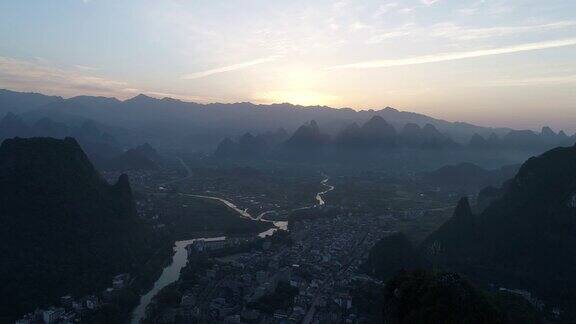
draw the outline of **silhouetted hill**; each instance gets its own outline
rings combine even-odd
[[[476,210],[480,212],[484,211],[488,206],[492,204],[492,202],[501,197],[505,194],[508,185],[511,183],[512,179],[511,179],[503,183],[501,187],[489,186],[484,188],[478,193]]]
[[[51,119],[46,117],[37,121],[33,126],[33,132],[35,136],[42,137],[47,137],[62,138],[70,134],[70,129],[66,124],[62,123],[55,122]]]
[[[400,139],[402,144],[408,146],[416,147],[421,145],[425,140],[422,130],[420,126],[414,123],[407,123],[403,128],[400,134]]]
[[[357,123],[352,123],[342,130],[335,139],[335,143],[338,148],[344,150],[362,150],[366,148],[365,138],[360,127]]]
[[[491,131],[502,135],[508,130],[481,127],[459,122],[454,123],[415,113],[401,111],[388,107],[377,110],[354,111],[348,108],[336,109],[328,107],[313,106],[307,107],[289,104],[258,105],[249,103],[240,103],[224,104],[220,103],[202,104],[187,102],[169,98],[158,99],[142,95],[123,101],[112,98],[82,96],[66,99],[37,95],[44,100],[43,104],[32,105],[26,110],[39,119],[43,117],[53,117],[89,119],[111,126],[122,127],[139,132],[146,127],[148,136],[153,132],[160,140],[173,142],[174,136],[180,140],[189,139],[185,146],[196,145],[200,147],[207,142],[202,136],[211,136],[211,143],[218,141],[227,134],[241,134],[247,132],[260,133],[282,128],[294,130],[307,121],[315,120],[322,125],[326,134],[333,134],[353,122],[361,124],[375,116],[379,116],[398,129],[407,123],[414,123],[419,125],[432,124],[443,133],[448,134],[458,141],[469,138],[474,132],[487,136]],[[20,97],[24,98],[30,94],[6,91],[1,91],[0,96],[0,103]],[[21,113],[19,109],[11,109],[16,113]],[[1,109],[10,109],[1,105]]]
[[[548,150],[554,147],[570,145],[574,144],[572,139],[567,136],[563,131],[556,133],[549,127],[544,126],[539,134],[530,130],[513,130],[504,135],[502,138],[493,133],[487,138],[485,138],[478,134],[474,134],[468,144],[468,148],[480,150],[502,150],[533,151],[535,152]]]
[[[257,137],[261,138],[266,144],[269,148],[274,147],[280,144],[285,141],[289,138],[289,134],[284,128],[280,128],[274,131],[267,131],[258,135]]]
[[[122,171],[139,170],[157,170],[161,159],[156,150],[146,143],[135,148],[130,149],[118,156],[104,163],[102,168],[106,170]]]
[[[490,145],[488,140],[478,134],[474,134],[470,140],[469,145],[470,148],[477,149],[486,149],[490,148],[491,145]],[[492,135],[496,136],[495,134]]]
[[[520,166],[516,165],[505,166],[495,170],[486,170],[472,163],[459,163],[461,164],[445,166],[435,171],[421,173],[420,175],[424,183],[430,184],[442,187],[479,189],[490,185],[498,186],[515,175]]]
[[[27,124],[20,116],[9,113],[0,120],[0,141],[7,138],[19,137],[23,138],[36,137],[51,137],[56,138],[73,137],[77,140],[92,162],[99,167],[109,160],[120,155],[122,151],[116,139],[108,133],[102,130],[103,126],[91,120],[84,120],[78,127],[77,125],[69,126],[65,123],[55,121],[48,117],[44,117],[31,124]]]
[[[32,136],[32,130],[24,122],[20,117],[10,112],[4,116],[0,121],[0,140],[7,138],[16,136],[25,137]]]
[[[429,263],[411,243],[403,233],[394,233],[378,241],[370,251],[367,261],[363,266],[365,272],[373,277],[384,281],[389,279],[402,270],[411,270],[431,267]]]
[[[546,126],[542,128],[540,136],[545,139],[553,139],[558,136],[550,127]]]
[[[250,133],[246,133],[240,137],[238,144],[239,153],[244,156],[257,156],[265,154],[268,149],[265,139],[259,136],[254,136]]]
[[[158,153],[156,149],[152,147],[153,146],[148,143],[144,143],[136,148],[136,150],[140,151],[144,155],[151,160],[157,163],[161,161],[162,160],[162,156]]]
[[[2,89],[0,89],[0,115],[10,112],[18,114],[40,108],[48,104],[55,102],[63,101],[62,97],[52,96],[47,96],[42,94],[18,92]]]
[[[137,217],[127,176],[121,176],[115,185],[109,185],[102,179],[74,139],[33,138],[25,139],[6,139],[0,147],[0,256],[0,277],[4,278],[0,290],[1,317],[9,317],[48,303],[67,293],[78,294],[92,293],[96,290],[105,288],[114,274],[134,271],[151,256],[154,239]]]
[[[317,151],[321,149],[324,145],[328,143],[329,139],[328,135],[321,134],[320,129],[316,121],[313,120],[301,126],[295,131],[292,135],[283,145],[285,149],[296,151]]]
[[[214,156],[218,158],[225,158],[236,157],[238,154],[238,144],[228,137],[224,139],[218,144],[218,145],[214,153]]]
[[[432,149],[457,148],[458,146],[451,138],[441,133],[432,124],[427,124],[422,128],[416,124],[412,123],[407,123],[399,134],[394,127],[380,116],[374,116],[360,127],[357,123],[353,123],[344,128],[337,136],[334,143],[336,147],[342,151],[352,151],[356,154],[386,150],[388,152],[393,149],[400,150],[408,148],[415,149]]]
[[[459,274],[450,272],[432,272],[419,270],[404,272],[399,274],[388,282],[385,288],[383,310],[385,323],[395,324],[408,323],[434,324],[438,323],[455,324],[463,323],[472,324],[487,324],[500,323],[504,324],[529,323],[534,324],[543,323],[542,319],[528,302],[517,297],[502,293],[488,294],[473,285]]]
[[[527,141],[531,145],[511,144],[501,139],[493,133],[487,139],[475,133],[468,146],[462,146],[430,124],[421,127],[412,123],[406,124],[400,133],[380,116],[375,116],[360,126],[356,121],[346,126],[333,138],[321,132],[317,122],[313,121],[300,126],[284,143],[279,143],[279,139],[287,135],[285,131],[279,131],[275,133],[270,131],[254,136],[250,133],[245,133],[236,140],[227,137],[220,141],[213,154],[214,158],[228,158],[255,159],[259,158],[274,159],[295,158],[304,159],[311,158],[317,161],[325,160],[360,163],[381,162],[412,164],[432,165],[436,167],[440,164],[453,163],[458,160],[466,160],[487,165],[497,165],[518,163],[534,152],[539,152],[560,140],[569,141],[567,136],[554,135],[554,141],[544,145],[539,136],[534,137],[538,142]],[[500,183],[513,175],[515,168],[509,167],[498,170],[482,170],[469,164],[463,164],[437,172],[442,174],[437,184],[464,187],[475,189],[489,185]],[[459,173],[460,177],[451,177]]]
[[[78,96],[70,98],[66,101],[68,101],[75,104],[84,106],[84,107],[88,108],[105,107],[112,108],[121,103],[121,101],[115,98],[104,97],[84,96]]]
[[[488,137],[487,140],[487,144],[489,148],[497,148],[501,145],[501,141],[499,137],[495,133],[491,133]]]
[[[276,136],[262,136],[262,134],[271,134],[277,129],[286,129],[293,133],[310,120],[315,120],[322,128],[322,145],[315,140],[304,141],[293,146],[301,150],[302,144],[311,146],[306,149],[310,154],[316,148],[326,146],[329,152],[333,147],[354,149],[356,141],[361,144],[373,142],[369,147],[404,148],[427,150],[434,154],[441,149],[447,157],[452,151],[459,155],[470,155],[465,159],[481,163],[485,153],[472,146],[461,149],[462,144],[469,143],[472,136],[477,134],[488,142],[488,152],[497,151],[488,163],[513,163],[556,146],[576,141],[576,137],[569,138],[563,133],[545,129],[545,134],[535,133],[531,136],[525,131],[515,131],[508,135],[511,129],[482,127],[460,122],[450,122],[411,112],[400,111],[389,107],[382,109],[357,111],[347,108],[338,109],[322,106],[307,107],[289,104],[258,105],[244,102],[225,104],[221,103],[201,104],[168,98],[159,99],[144,95],[121,101],[113,98],[82,96],[66,99],[37,96],[46,102],[43,106],[33,105],[22,114],[16,110],[25,121],[33,123],[46,117],[58,122],[67,124],[71,129],[86,120],[94,121],[109,139],[86,139],[71,131],[66,135],[75,137],[83,145],[87,142],[96,142],[99,146],[120,144],[120,148],[130,147],[147,141],[164,151],[190,152],[195,151],[213,152],[221,140],[226,137],[234,138],[248,132],[263,140],[272,152],[279,144],[287,141],[294,143],[297,139],[289,140],[287,134]],[[340,131],[355,123],[360,126],[362,133],[372,134],[365,139],[338,140]],[[24,99],[28,94],[4,91],[0,93],[0,104],[5,96],[7,102],[21,95]],[[427,156],[425,151],[419,161],[430,161],[436,157]],[[94,157],[98,164],[107,158]],[[498,143],[491,142],[492,133]],[[387,154],[380,154],[379,158],[386,158]],[[393,129],[400,131],[395,137]],[[395,161],[397,157],[390,157],[389,161]],[[288,157],[276,153],[276,157]]]
[[[217,158],[254,158],[261,157],[268,153],[270,148],[267,142],[265,135],[254,136],[250,133],[246,133],[240,137],[237,142],[234,141],[228,137],[222,140],[217,147],[213,155]]]
[[[538,135],[534,132],[530,130],[514,130],[506,134],[502,139],[505,145],[524,148],[529,147],[534,143],[538,142]]]
[[[395,146],[398,140],[396,131],[394,127],[388,123],[380,116],[374,116],[360,127],[357,123],[353,123],[348,126],[339,133],[336,139],[336,146],[341,149],[348,150],[370,150],[391,148]]]
[[[452,218],[426,239],[422,246],[425,250],[433,246],[441,250],[445,265],[468,274],[474,278],[501,286],[525,289],[548,301],[562,305],[573,313],[576,308],[576,278],[573,274],[576,270],[576,256],[573,252],[576,240],[576,147],[561,147],[549,151],[524,163],[515,177],[505,185],[504,194],[497,193],[497,198],[479,215],[472,215],[468,206],[463,201]]]
[[[365,139],[374,145],[379,146],[383,146],[387,147],[395,145],[397,140],[397,133],[394,127],[385,121],[382,117],[378,116],[374,116],[362,126],[361,130]]]
[[[437,149],[447,147],[454,147],[456,144],[451,138],[441,133],[433,124],[427,124],[422,127],[414,123],[409,123],[405,125],[400,133],[399,141],[402,146],[425,149]]]
[[[443,249],[443,246],[440,241],[453,242],[459,242],[466,239],[470,232],[474,231],[478,222],[477,217],[473,213],[468,198],[461,198],[456,207],[452,217],[445,222],[440,228],[428,236],[423,244],[427,248],[436,251],[427,251],[427,254],[434,253],[439,249]],[[438,239],[442,237],[442,241]]]

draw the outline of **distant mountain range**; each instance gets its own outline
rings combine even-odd
[[[35,122],[45,117],[61,123],[70,124],[78,124],[87,119],[109,127],[114,137],[124,144],[131,146],[146,142],[150,143],[156,147],[164,147],[175,150],[197,150],[212,151],[221,140],[227,137],[235,138],[247,132],[258,134],[284,129],[290,132],[297,130],[300,126],[313,120],[330,136],[337,137],[341,134],[345,136],[340,142],[343,146],[352,145],[357,141],[363,142],[372,138],[393,136],[392,126],[399,133],[407,132],[402,137],[414,145],[423,141],[422,136],[431,135],[438,136],[432,126],[440,133],[445,135],[455,142],[462,144],[467,144],[475,133],[486,139],[493,133],[500,138],[506,136],[512,129],[483,127],[461,122],[450,122],[415,113],[401,111],[388,107],[378,110],[369,110],[357,111],[347,108],[338,109],[322,106],[312,106],[308,107],[286,104],[259,105],[248,103],[223,104],[219,103],[207,104],[191,103],[169,98],[158,99],[142,95],[123,101],[112,98],[81,96],[66,99],[59,97],[0,90],[0,116],[11,112],[18,115],[28,122]],[[370,119],[378,115],[381,119]],[[481,139],[477,145],[483,146]],[[528,134],[520,133],[521,138]],[[382,124],[385,119],[387,126]],[[362,126],[355,127],[354,123]]]
[[[490,155],[491,152],[499,154],[503,152],[524,152],[528,154],[533,154],[558,146],[572,145],[576,138],[571,138],[562,132],[557,134],[547,127],[543,128],[541,134],[530,131],[512,131],[501,137],[492,132],[487,139],[475,133],[467,144],[458,143],[448,135],[441,132],[432,124],[426,124],[422,127],[414,123],[405,124],[400,131],[393,126],[380,116],[374,116],[360,126],[355,122],[350,124],[333,137],[323,132],[315,120],[308,122],[301,126],[289,137],[284,142],[279,142],[282,136],[275,136],[278,144],[265,140],[271,136],[260,134],[255,136],[250,133],[246,133],[236,141],[230,138],[224,139],[217,147],[215,157],[222,158],[253,158],[265,156],[270,157],[285,158],[288,153],[302,157],[309,157],[313,154],[324,153],[364,159],[368,156],[373,159],[383,152],[386,159],[392,153],[404,150],[418,150],[430,152],[445,151],[452,151],[461,153],[472,152],[482,155]],[[471,171],[471,164],[464,164],[459,167]],[[445,171],[459,171],[454,169]]]
[[[468,161],[490,169],[515,163],[554,147],[572,145],[576,140],[576,136],[569,136],[561,131],[556,133],[546,126],[541,132],[481,127],[460,122],[453,123],[419,114],[399,111],[389,107],[379,110],[358,111],[325,107],[304,107],[287,104],[259,105],[248,103],[224,104],[201,104],[185,102],[169,98],[157,99],[142,95],[123,101],[113,98],[82,96],[65,99],[58,97],[0,90],[0,139],[13,137],[48,136],[58,138],[69,136],[76,138],[91,160],[99,168],[122,169],[120,160],[110,162],[131,149],[146,143],[170,155],[202,152],[211,154],[218,159],[285,159],[312,160],[321,163],[328,161],[344,164],[371,163],[375,166],[384,162],[389,168],[409,170],[430,170],[444,165]],[[140,158],[140,167],[149,168],[139,156],[124,156],[134,162]]]
[[[0,289],[0,318],[5,319],[31,310],[35,307],[45,305],[66,294],[88,294],[105,288],[114,275],[125,272],[134,272],[155,253],[155,235],[138,219],[127,175],[122,175],[116,184],[110,185],[100,176],[74,139],[31,138],[27,139],[6,139],[0,147],[0,256],[0,277],[4,278]]]

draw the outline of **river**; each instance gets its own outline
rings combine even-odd
[[[179,279],[181,269],[187,264],[187,252],[186,247],[194,242],[199,240],[212,241],[225,240],[226,236],[219,236],[217,237],[212,237],[198,238],[189,240],[177,241],[174,246],[174,254],[171,262],[163,271],[161,275],[154,284],[153,288],[147,293],[141,297],[138,305],[133,312],[131,324],[139,324],[141,320],[146,317],[146,309],[156,294],[165,287]],[[279,229],[287,231],[288,221],[270,221],[261,218],[262,214],[257,217],[254,217],[244,210],[239,209],[236,205],[229,201],[218,197],[207,196],[187,194],[181,194],[192,197],[217,200],[221,202],[238,213],[240,217],[266,222],[273,223],[274,226],[269,229],[258,234],[259,238],[263,238],[271,235]]]
[[[182,195],[199,198],[210,199],[219,201],[238,213],[240,217],[263,222],[271,223],[275,226],[266,231],[259,233],[258,236],[262,238],[273,234],[277,229],[283,230],[287,230],[288,222],[286,221],[271,221],[264,218],[263,217],[267,212],[262,213],[256,217],[253,216],[246,211],[239,208],[231,202],[225,199],[217,197],[200,195],[186,194],[182,194]]]
[[[131,324],[139,324],[141,320],[146,317],[146,309],[156,294],[165,287],[179,279],[181,269],[186,265],[188,257],[186,247],[194,242],[200,240],[211,241],[226,240],[225,236],[210,237],[179,241],[175,242],[174,248],[174,254],[171,262],[163,271],[161,275],[156,281],[152,289],[140,298],[138,305],[133,312]],[[273,223],[274,227],[258,234],[259,237],[263,238],[271,235],[278,230],[287,230],[288,225],[288,221],[272,221],[262,218],[267,212],[262,213],[256,217],[249,214],[246,210],[242,210],[230,201],[218,197],[188,194],[180,194],[187,196],[198,198],[210,199],[220,201],[228,207],[237,212],[240,217],[258,221]],[[326,203],[322,197],[328,192],[335,188],[327,183],[330,178],[327,177],[320,182],[327,189],[316,194],[317,205],[309,207],[322,206]]]
[[[325,176],[327,177],[321,181],[321,185],[327,188],[327,189],[321,192],[317,193],[316,198],[317,202],[318,202],[317,206],[321,206],[325,205],[325,200],[324,202],[323,196],[327,193],[333,190],[334,190],[335,187],[326,183],[329,181],[329,177]]]
[[[175,281],[179,278],[181,269],[186,265],[188,257],[186,247],[195,241],[199,240],[216,241],[225,239],[225,237],[215,237],[213,238],[203,238],[179,241],[175,242],[174,249],[174,254],[172,258],[171,264],[164,268],[162,273],[155,283],[152,289],[147,293],[141,297],[138,305],[133,312],[132,317],[132,324],[138,324],[143,319],[145,318],[145,314],[146,308],[150,303],[155,295],[162,289]]]

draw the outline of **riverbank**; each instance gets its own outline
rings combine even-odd
[[[189,316],[181,313],[183,308],[198,307],[198,311],[204,313],[219,286],[225,283],[226,279],[222,278],[213,281],[208,269],[212,273],[221,271],[226,272],[235,266],[225,258],[232,257],[238,260],[251,259],[256,256],[261,257],[263,253],[269,254],[281,251],[292,243],[288,232],[280,231],[270,236],[232,246],[217,248],[213,250],[200,250],[190,247],[188,249],[189,258],[195,261],[186,264],[181,270],[179,279],[165,286],[153,297],[146,310],[146,318],[142,323],[156,323],[162,321],[172,322],[179,316]],[[190,292],[197,290],[198,287],[204,287],[203,293],[195,294]]]
[[[146,317],[146,310],[156,295],[166,287],[175,282],[180,278],[180,271],[186,266],[188,259],[188,254],[185,247],[198,240],[225,240],[227,237],[221,235],[213,237],[208,236],[197,238],[177,241],[174,246],[174,254],[172,258],[172,262],[162,271],[162,273],[150,291],[141,297],[140,301],[133,313],[132,320],[132,324],[139,324],[141,320]],[[289,221],[277,221],[265,219],[266,211],[257,216],[253,216],[245,210],[240,209],[233,203],[223,198],[211,196],[180,193],[178,196],[219,202],[235,213],[236,216],[242,219],[269,225],[269,228],[257,234],[258,238],[265,238],[273,235],[279,230],[288,230]],[[311,208],[324,205],[323,195],[335,188],[327,183],[330,177],[327,177],[320,182],[326,189],[316,194],[317,205],[311,206]]]
[[[152,289],[142,296],[132,315],[131,324],[139,324],[141,320],[146,319],[146,309],[153,299],[155,295],[167,286],[175,282],[179,279],[181,269],[187,264],[188,258],[186,247],[196,241],[201,240],[209,241],[222,240],[226,240],[226,236],[219,235],[211,237],[199,237],[192,239],[176,241],[173,248],[174,253],[170,264],[164,268],[160,276],[153,285]],[[242,211],[229,201],[218,197],[186,194],[180,194],[181,196],[190,197],[201,199],[215,200],[223,204],[242,218],[247,219],[251,221],[269,224],[270,228],[257,234],[258,237],[262,238],[273,235],[279,229],[287,230],[287,222],[274,222],[255,218],[245,211]]]
[[[330,178],[329,177],[325,175],[326,178],[325,179],[321,181],[321,185],[327,188],[327,189],[321,192],[320,192],[316,195],[317,205],[318,206],[325,206],[324,195],[331,191],[335,189],[336,188],[332,185],[329,185],[328,182]]]

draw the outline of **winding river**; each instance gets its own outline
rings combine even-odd
[[[174,254],[171,263],[165,268],[160,276],[156,281],[152,289],[140,298],[138,305],[133,312],[131,324],[139,324],[141,320],[146,317],[146,309],[156,294],[165,287],[178,280],[182,268],[186,265],[188,257],[186,247],[196,241],[213,241],[226,240],[225,236],[213,237],[198,238],[189,240],[177,241],[174,246]],[[229,201],[218,197],[207,196],[187,194],[182,194],[191,197],[218,200],[236,212],[241,217],[259,221],[273,223],[274,226],[269,229],[258,234],[259,237],[263,238],[271,235],[279,229],[283,230],[287,230],[288,221],[270,221],[261,218],[262,214],[257,217],[254,217],[244,210],[239,209],[236,205]]]
[[[146,316],[146,309],[156,294],[165,287],[179,279],[181,269],[186,265],[188,257],[186,247],[196,241],[202,240],[207,241],[213,241],[226,240],[225,236],[213,237],[198,238],[189,240],[177,241],[174,246],[174,253],[170,265],[164,268],[162,273],[154,284],[153,288],[140,298],[138,305],[133,312],[131,324],[139,324]],[[246,210],[242,210],[231,202],[225,199],[217,197],[191,194],[180,194],[186,196],[198,198],[217,200],[236,212],[240,217],[263,222],[273,223],[274,227],[258,234],[259,237],[263,238],[271,235],[278,230],[287,230],[288,225],[288,221],[271,221],[263,218],[268,212],[264,212],[256,217],[249,214]],[[326,205],[323,196],[334,188],[334,186],[328,185],[329,177],[326,176],[320,183],[327,189],[316,194],[317,205],[304,208],[311,208]]]
[[[329,177],[325,176],[327,177],[321,181],[321,185],[327,188],[327,189],[321,192],[317,193],[316,198],[317,202],[318,202],[317,206],[321,206],[325,205],[325,202],[323,198],[324,195],[333,190],[334,190],[335,187],[326,183],[329,181]]]
[[[200,240],[213,241],[222,240],[226,237],[216,237],[214,238],[203,238],[179,241],[175,242],[174,249],[174,254],[170,265],[163,269],[163,271],[154,284],[153,288],[147,293],[141,297],[138,305],[133,312],[131,323],[134,324],[139,324],[141,320],[145,318],[146,314],[145,315],[146,308],[150,303],[155,295],[163,288],[176,281],[179,277],[181,269],[186,265],[188,257],[186,247],[187,246],[195,241]]]

